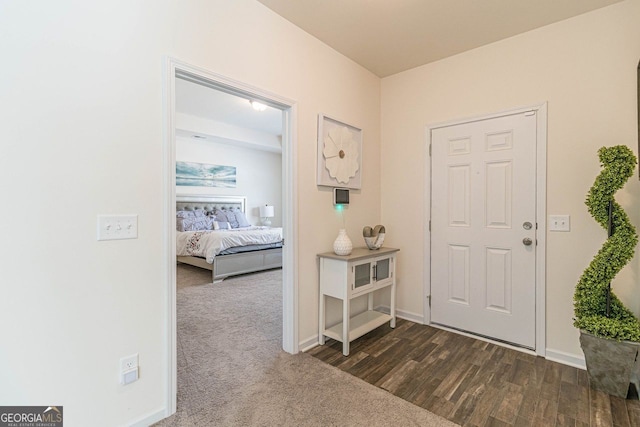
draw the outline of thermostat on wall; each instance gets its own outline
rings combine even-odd
[[[333,201],[334,205],[348,205],[349,203],[349,189],[343,188],[334,188],[333,191]]]

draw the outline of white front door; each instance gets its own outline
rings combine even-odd
[[[534,111],[431,129],[432,158],[431,241],[431,322],[530,348],[535,348],[536,196],[536,116]]]

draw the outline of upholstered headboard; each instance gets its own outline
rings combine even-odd
[[[246,197],[240,196],[212,196],[176,195],[176,211],[185,210],[203,209],[206,211],[221,210],[225,210],[233,208],[237,208],[244,212],[246,211]]]

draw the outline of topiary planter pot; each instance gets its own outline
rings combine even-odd
[[[639,379],[640,375],[640,365],[637,357],[640,350],[640,343],[629,341],[617,341],[598,337],[581,330],[580,341],[585,358],[590,386],[595,389],[617,397],[626,398],[631,383],[635,385],[636,390],[640,391]]]

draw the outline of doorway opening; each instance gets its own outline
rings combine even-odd
[[[282,226],[283,241],[287,243],[282,246],[282,349],[293,354],[298,352],[297,260],[296,255],[297,238],[295,225],[297,222],[295,144],[296,102],[288,99],[188,64],[170,58],[166,60],[164,112],[165,119],[164,151],[164,192],[163,203],[164,223],[163,250],[166,299],[166,326],[165,330],[166,342],[166,417],[176,412],[177,380],[176,255],[176,146],[178,114],[176,110],[176,84],[193,84],[264,105],[281,113],[281,143],[280,188],[279,194],[280,212],[278,219]],[[256,207],[255,214],[260,216],[259,211]]]

